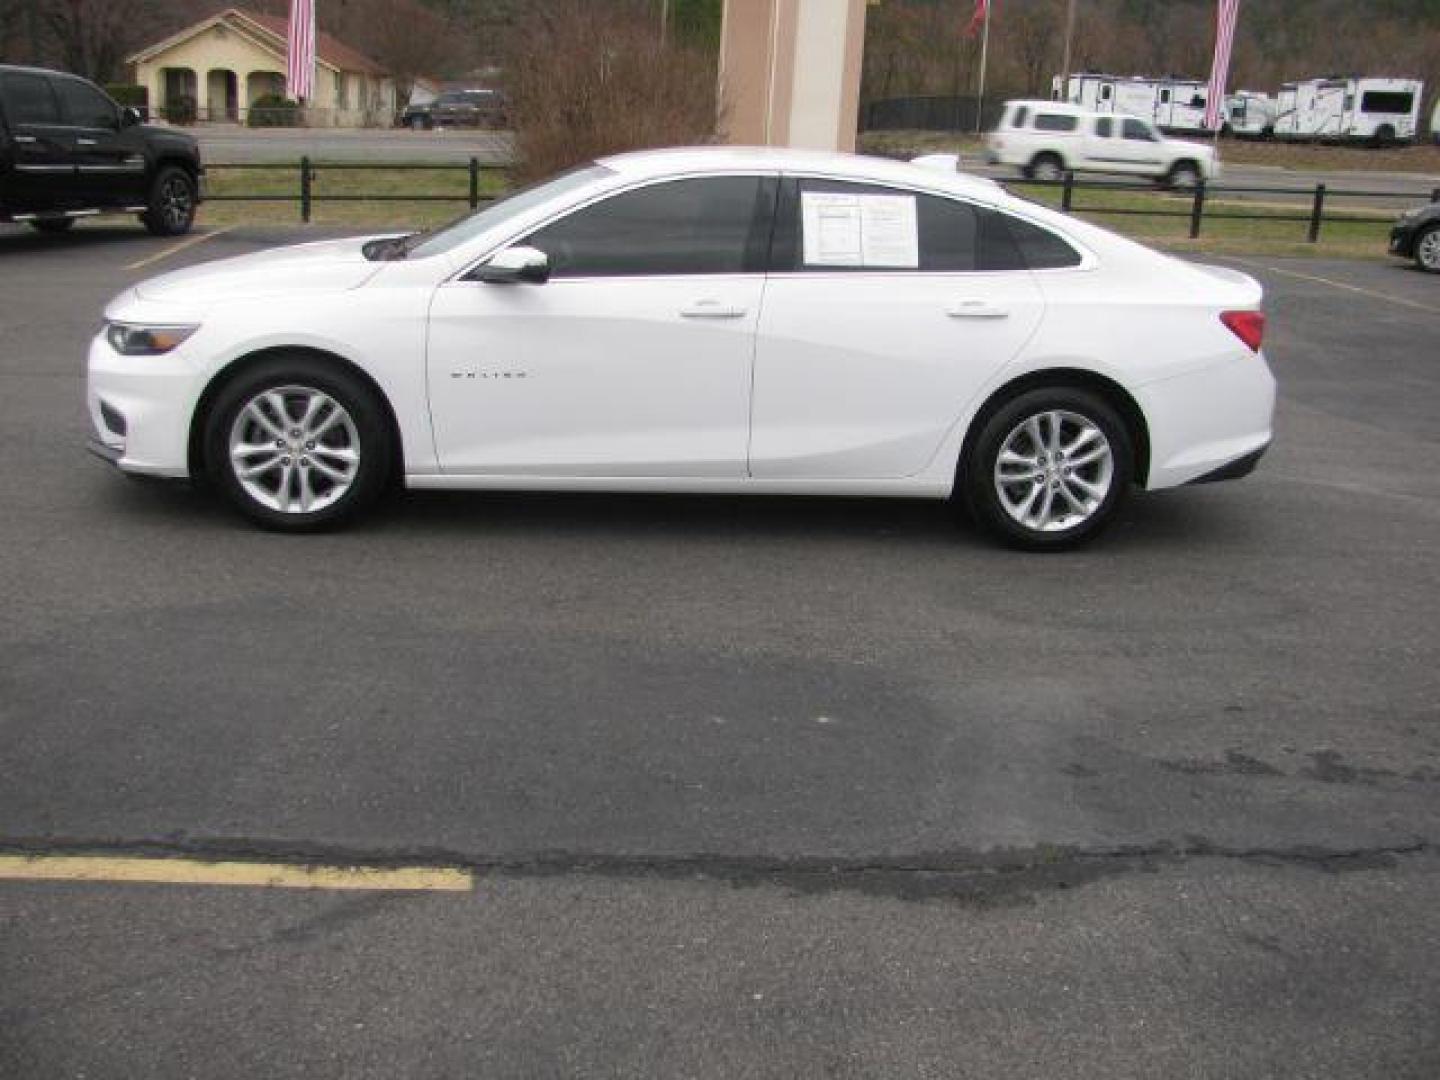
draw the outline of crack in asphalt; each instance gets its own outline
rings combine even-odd
[[[0,837],[0,853],[15,855],[91,855],[198,859],[202,861],[255,861],[379,868],[421,865],[460,869],[485,877],[504,879],[576,877],[713,881],[739,887],[778,886],[805,894],[851,892],[907,900],[944,899],[982,905],[1030,902],[1038,892],[1074,888],[1117,875],[1151,872],[1199,860],[1228,860],[1266,866],[1295,866],[1333,873],[1393,868],[1399,858],[1436,853],[1437,844],[1419,837],[1393,844],[1346,848],[1308,845],[1236,847],[1193,836],[1183,841],[1095,848],[1056,845],[935,852],[863,858],[729,856],[710,854],[663,856],[551,851],[506,857],[481,857],[435,846],[374,850],[339,845],[244,838],[91,839],[60,837]]]

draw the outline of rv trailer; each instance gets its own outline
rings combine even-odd
[[[1081,106],[1093,111],[1132,115],[1148,120],[1166,132],[1196,133],[1206,131],[1205,120],[1207,84],[1202,81],[1169,77],[1119,76],[1097,73],[1081,73],[1070,77],[1063,93],[1059,76],[1052,79],[1052,98]]]
[[[1424,90],[1423,81],[1405,78],[1371,77],[1329,77],[1287,83],[1280,89],[1274,134],[1281,139],[1323,141],[1362,141],[1377,145],[1414,141],[1417,134],[1419,110]]]
[[[1242,137],[1267,138],[1273,135],[1276,117],[1276,98],[1272,95],[1246,90],[1241,90],[1227,97],[1225,127],[1229,133]]]

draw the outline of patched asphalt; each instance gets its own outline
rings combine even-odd
[[[1045,559],[999,550],[940,505],[848,500],[410,493],[347,534],[292,539],[253,532],[200,491],[127,481],[84,454],[83,353],[105,299],[142,275],[323,232],[238,230],[133,271],[167,246],[130,227],[84,227],[61,239],[0,230],[0,596],[0,846],[391,863],[429,859],[481,871],[473,896],[361,897],[186,888],[0,883],[0,1075],[68,1075],[1251,1076],[1431,1077],[1440,1071],[1436,841],[1440,834],[1440,681],[1436,675],[1439,280],[1392,262],[1229,259],[1266,283],[1270,358],[1282,386],[1276,447],[1248,480],[1138,497],[1109,537],[1080,553]]]

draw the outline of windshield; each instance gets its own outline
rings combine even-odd
[[[592,163],[518,190],[496,200],[484,208],[437,230],[415,234],[406,238],[397,249],[383,253],[390,258],[423,258],[448,252],[509,219],[566,192],[581,188],[604,176],[612,174],[613,170]]]

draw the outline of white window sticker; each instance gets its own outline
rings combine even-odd
[[[916,200],[913,196],[804,192],[802,196],[803,259],[806,266],[842,266],[916,269],[919,264]]]

